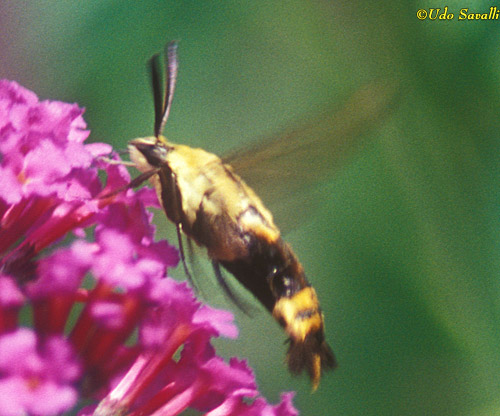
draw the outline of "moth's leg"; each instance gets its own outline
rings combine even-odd
[[[171,213],[171,218],[175,224],[178,242],[179,254],[188,281],[192,288],[197,292],[197,288],[195,284],[192,276],[187,266],[183,245],[182,236],[182,224],[181,220],[183,212],[182,209],[182,202],[179,193],[175,174],[172,170],[168,169],[169,173],[168,177],[170,182],[169,188],[173,191],[168,195],[164,195],[165,189],[162,189],[162,203],[166,203],[164,198],[169,196],[172,200],[170,205],[174,208],[175,212]],[[159,175],[165,177],[165,170]]]
[[[205,273],[198,260],[198,257],[194,250],[195,250],[193,240],[192,238],[188,238],[184,240],[187,244],[187,262],[189,263],[191,271],[192,271],[193,275],[197,277],[197,291],[200,296],[204,299],[208,299],[201,283],[200,276],[204,275]]]
[[[143,173],[137,177],[127,184],[112,191],[98,197],[98,199],[104,199],[112,197],[131,188],[135,188],[139,186],[155,174],[157,174],[159,170],[158,168],[155,168]]]
[[[195,291],[195,292],[199,292],[195,284],[192,276],[187,266],[183,247],[182,234],[182,226],[180,222],[179,222],[175,224],[176,228],[178,243],[180,258],[183,265],[184,271],[186,275],[188,281],[191,286]]]
[[[252,316],[251,311],[252,308],[239,296],[233,291],[222,274],[221,270],[220,265],[217,261],[213,260],[212,263],[213,269],[218,283],[222,288],[230,300],[241,310],[248,316]]]

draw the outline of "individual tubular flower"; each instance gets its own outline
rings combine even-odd
[[[24,303],[24,296],[14,281],[14,280],[7,276],[0,273],[0,333],[13,330],[17,327],[18,321],[18,315],[21,308]]]
[[[44,415],[59,414],[71,408],[76,402],[78,397],[75,382],[80,375],[80,368],[69,342],[61,337],[51,337],[44,340],[43,345],[38,344],[37,335],[31,330],[24,328],[0,336],[0,402],[0,415],[5,416],[15,416],[23,414]]]

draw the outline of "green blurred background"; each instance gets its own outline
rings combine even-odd
[[[493,2],[448,2],[273,1],[39,1],[4,1],[0,3],[0,77],[18,81],[41,97],[78,103],[85,107],[92,140],[109,142],[123,150],[130,139],[152,134],[153,109],[145,62],[169,40],[178,39],[180,68],[176,94],[166,133],[173,140],[221,153],[300,124],[331,108],[338,108],[363,85],[383,80],[398,87],[397,104],[364,132],[362,142],[329,178],[322,178],[314,192],[317,210],[299,227],[286,234],[319,293],[327,325],[327,337],[341,363],[337,371],[326,375],[318,391],[311,395],[308,380],[289,376],[283,363],[285,337],[270,316],[261,311],[253,319],[235,311],[241,332],[239,340],[217,342],[220,353],[249,358],[264,397],[275,403],[281,391],[296,390],[295,404],[304,415],[500,415],[500,230],[499,165],[500,21],[459,22],[457,16],[460,7],[487,12]],[[445,7],[456,15],[453,21],[419,21],[416,16],[418,8]],[[202,284],[209,302],[217,306],[235,309],[206,279]],[[165,221],[160,221],[160,236],[173,235]]]

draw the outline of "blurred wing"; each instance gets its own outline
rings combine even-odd
[[[277,224],[283,230],[291,230],[307,220],[313,213],[317,202],[313,196],[314,186],[331,177],[345,159],[362,145],[363,137],[387,118],[395,104],[398,91],[396,85],[380,82],[372,82],[356,91],[341,108],[327,110],[312,120],[297,127],[287,130],[273,138],[261,141],[254,145],[235,152],[224,158],[224,162],[230,164],[236,173],[242,177],[249,186],[253,188],[273,214]]]

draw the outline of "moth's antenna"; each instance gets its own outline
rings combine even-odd
[[[161,134],[168,118],[174,93],[178,70],[177,51],[177,42],[173,41],[168,43],[165,50],[166,81],[166,93],[164,98],[162,119],[159,128],[158,134]]]
[[[160,64],[159,59],[159,55],[155,53],[148,62],[150,68],[151,76],[151,80],[153,93],[154,103],[155,120],[154,127],[154,133],[157,138],[161,134],[161,126],[164,112],[163,109],[163,89],[162,85]]]

